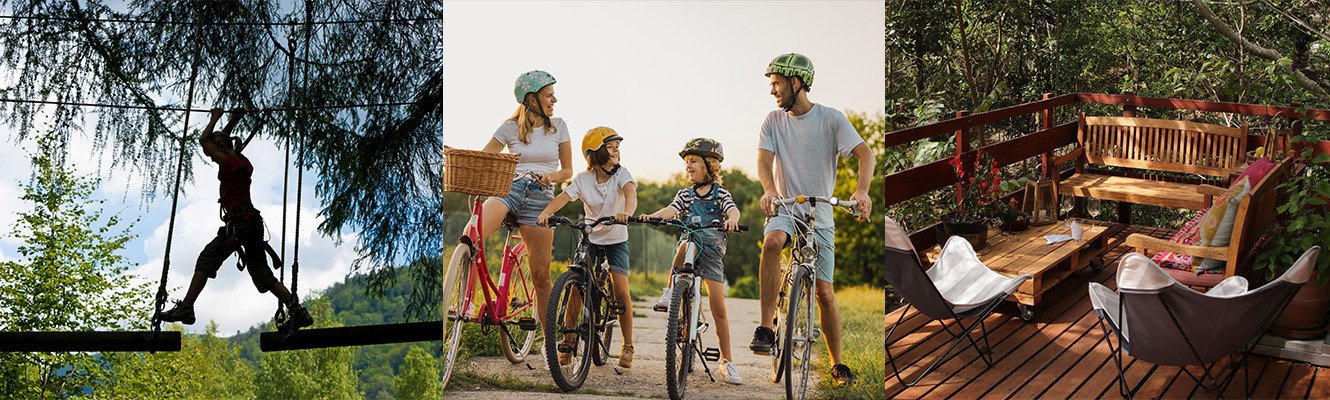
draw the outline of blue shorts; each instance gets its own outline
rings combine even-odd
[[[530,177],[524,177],[512,182],[509,193],[506,197],[490,197],[503,202],[511,214],[515,215],[518,225],[537,226],[538,216],[554,198],[553,187],[542,187],[539,182]]]
[[[834,239],[835,235],[834,228],[812,229],[818,250],[818,261],[816,265],[816,278],[829,283],[833,282],[835,262],[835,246]],[[787,233],[787,239],[783,246],[788,248],[793,240],[796,223],[789,214],[780,214],[767,219],[764,228],[764,236],[773,231],[778,230]]]
[[[697,275],[705,279],[725,283],[723,258],[726,253],[726,242],[723,238],[717,242],[714,240],[699,240],[694,242],[697,250],[694,261],[694,270]]]
[[[628,270],[629,260],[629,252],[628,241],[609,245],[601,245],[591,244],[588,249],[587,254],[588,260],[597,263],[604,259],[610,266],[611,272],[627,276],[629,272]]]

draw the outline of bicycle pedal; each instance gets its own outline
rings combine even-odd
[[[717,362],[721,359],[721,354],[718,348],[710,347],[705,349],[702,353],[702,358],[707,361],[713,362]]]
[[[537,330],[538,326],[534,318],[526,317],[522,317],[517,322],[519,328],[525,331],[533,331]]]
[[[666,306],[653,306],[653,311],[658,312],[666,312],[668,311],[668,307]]]
[[[609,310],[610,314],[616,317],[621,316],[626,309],[625,303],[620,301],[610,301],[608,305]]]

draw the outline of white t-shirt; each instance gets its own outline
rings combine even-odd
[[[838,110],[815,103],[810,111],[796,117],[783,110],[774,110],[769,113],[761,128],[759,148],[774,153],[774,174],[777,193],[782,197],[803,196],[831,196],[835,185],[837,156],[850,156],[853,149],[864,141],[845,115]],[[835,228],[831,205],[819,204],[815,215],[815,228]],[[807,204],[794,205],[797,213],[807,212]]]
[[[573,180],[564,190],[572,200],[581,200],[584,206],[585,218],[594,219],[613,216],[617,213],[625,210],[626,198],[623,194],[622,189],[627,183],[635,182],[631,174],[626,168],[620,166],[619,170],[604,183],[597,183],[595,171],[584,171],[575,176]],[[602,225],[594,228],[588,237],[591,243],[599,245],[610,245],[628,241],[628,230],[626,225],[616,224],[614,225]]]
[[[555,172],[560,168],[559,145],[570,140],[569,129],[560,117],[551,118],[551,124],[557,128],[557,133],[547,135],[544,126],[534,128],[528,138],[530,143],[526,145],[519,140],[517,122],[510,120],[505,120],[493,134],[493,138],[507,146],[509,153],[520,153],[519,162],[515,171],[515,178],[528,172],[545,173]]]

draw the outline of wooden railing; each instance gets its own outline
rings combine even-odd
[[[971,115],[964,111],[958,112],[956,118],[926,125],[902,129],[885,134],[885,146],[892,147],[945,135],[952,135],[966,167],[972,168],[974,158],[982,150],[1003,167],[1040,156],[1043,176],[1052,176],[1054,150],[1076,142],[1076,120],[1055,125],[1055,112],[1058,108],[1079,103],[1089,104],[1122,105],[1124,116],[1134,116],[1138,107],[1216,112],[1287,119],[1295,137],[1301,132],[1303,120],[1330,121],[1330,110],[1312,109],[1303,114],[1293,107],[1136,96],[1132,94],[1117,95],[1092,93],[1073,93],[1057,96],[1046,94],[1042,100]],[[889,207],[955,184],[957,179],[947,158],[885,175],[884,180],[885,195],[883,207]],[[972,137],[970,132],[973,128],[1037,114],[1040,125],[1038,130],[1014,138],[975,149],[970,145]],[[936,245],[936,237],[932,233],[933,225],[910,234],[916,248],[923,249]],[[1330,154],[1330,140],[1311,143],[1296,143],[1293,149],[1314,148],[1317,152]],[[1249,150],[1265,145],[1266,137],[1260,134],[1251,134],[1248,141]]]

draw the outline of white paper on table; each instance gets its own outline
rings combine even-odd
[[[1076,241],[1081,241],[1083,236],[1084,229],[1078,224],[1073,220],[1070,224],[1071,238]]]
[[[1048,235],[1044,236],[1045,240],[1046,240],[1046,244],[1051,244],[1069,241],[1073,240],[1072,236],[1059,234],[1055,234],[1053,235]]]

